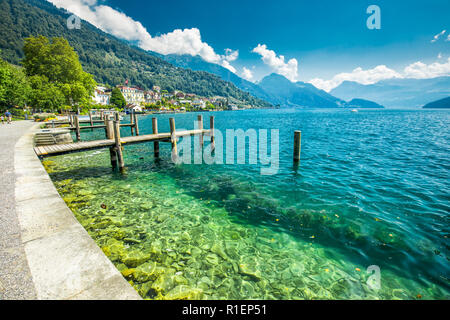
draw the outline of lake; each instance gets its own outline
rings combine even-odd
[[[203,113],[205,129],[209,127],[209,115],[215,115],[215,127],[225,133],[225,129],[279,129],[279,166],[276,174],[260,175],[261,164],[173,164],[170,159],[170,143],[161,143],[160,161],[153,158],[153,143],[125,146],[124,157],[127,171],[124,175],[111,170],[108,149],[47,158],[44,163],[59,192],[80,222],[124,276],[144,298],[157,299],[450,299],[449,290],[450,134],[450,110],[361,110],[357,113],[342,109],[319,109],[313,110],[279,109]],[[160,132],[169,132],[169,117],[175,117],[177,129],[192,129],[198,112],[172,115],[157,115]],[[298,166],[292,165],[293,130],[302,130],[301,162]],[[140,135],[152,133],[151,115],[139,120]],[[103,130],[81,132],[83,140],[104,139]],[[129,128],[122,128],[122,136],[130,135]]]

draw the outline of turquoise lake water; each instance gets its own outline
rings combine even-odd
[[[278,173],[274,175],[260,175],[260,165],[242,164],[238,165],[174,164],[170,161],[170,143],[161,143],[161,159],[155,162],[152,143],[125,146],[124,156],[127,169],[124,175],[110,170],[108,149],[53,157],[49,158],[46,166],[57,188],[79,220],[126,278],[144,298],[157,299],[199,298],[210,299],[449,299],[449,292],[450,132],[450,111],[418,110],[361,110],[357,113],[338,109],[308,110],[281,109],[202,113],[205,128],[209,128],[209,115],[215,115],[215,127],[223,132],[227,129],[279,129],[280,162]],[[198,113],[157,115],[160,132],[169,132],[169,117],[175,117],[177,129],[192,129]],[[294,130],[302,130],[302,149],[300,166],[293,166],[292,159]],[[366,269],[373,264],[380,267],[380,287],[378,291],[366,283],[371,275]],[[141,135],[151,133],[151,115],[139,120]],[[103,130],[81,132],[83,140],[104,139]],[[129,128],[122,128],[122,136],[130,135]]]

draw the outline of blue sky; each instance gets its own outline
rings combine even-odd
[[[283,74],[291,80],[310,81],[320,87],[328,89],[347,78],[364,83],[373,82],[379,78],[400,77],[430,77],[450,74],[450,41],[446,41],[450,33],[450,0],[406,1],[332,1],[274,0],[244,1],[240,0],[216,1],[193,0],[189,1],[97,0],[48,0],[58,6],[68,9],[102,29],[108,32],[139,44],[143,48],[164,53],[176,53],[199,54],[206,60],[223,65],[241,76],[246,76],[253,82],[272,72]],[[368,30],[365,22],[369,16],[366,12],[367,7],[373,4],[379,6],[381,13],[381,29]],[[436,41],[431,41],[440,33]]]

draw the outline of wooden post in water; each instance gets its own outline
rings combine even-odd
[[[198,115],[197,120],[198,118],[198,129],[202,130],[203,128],[203,119],[202,115]],[[199,143],[201,148],[203,148],[203,143],[204,137],[202,132],[199,136]]]
[[[136,113],[134,113],[134,118],[133,116],[134,120],[135,132],[136,136],[139,136],[139,131],[138,118]]]
[[[100,120],[104,120],[104,111],[101,111],[100,116]]]
[[[152,129],[153,134],[158,134],[158,129],[157,118],[152,118]],[[154,141],[154,156],[155,158],[159,158],[159,141]]]
[[[172,158],[173,162],[178,156],[177,147],[177,143],[176,130],[174,117],[169,119],[170,123],[171,142],[172,146]]]
[[[123,158],[123,154],[122,149],[120,137],[120,122],[118,121],[114,121],[114,132],[115,146],[114,148],[117,156],[118,166],[120,171],[123,171],[124,167],[125,167]]]
[[[90,123],[91,127],[93,126],[93,120],[92,111],[89,111],[89,115]],[[95,129],[91,128],[91,130],[92,131]]]
[[[77,142],[81,141],[80,128],[79,117],[77,116],[75,116],[75,120],[76,136]]]
[[[300,161],[301,147],[301,131],[297,130],[294,133],[294,149],[293,158],[295,163],[299,162]]]
[[[104,122],[103,120],[105,127],[105,135],[108,140],[109,138],[109,134],[108,130],[109,130],[107,121],[109,120],[109,117],[105,117]]]
[[[106,138],[110,140],[113,139],[114,139],[114,129],[112,120],[108,116],[105,120],[105,126]]]
[[[112,120],[108,118],[106,125],[107,139],[112,140],[110,139],[115,139],[114,128],[114,124]],[[117,160],[117,154],[115,150],[115,147],[111,147],[109,148],[111,164],[113,169],[117,168],[118,165]]]
[[[72,115],[70,112],[68,115],[68,120],[71,127],[73,127],[74,126],[73,121]]]
[[[52,122],[52,128],[55,128],[55,124],[53,119]]]
[[[210,135],[211,139],[211,151],[215,150],[215,146],[214,131],[214,116],[210,116],[210,131],[211,137]]]
[[[134,124],[134,111],[133,109],[130,113],[130,123],[133,124]],[[130,126],[131,132],[132,137],[134,133],[134,126]]]

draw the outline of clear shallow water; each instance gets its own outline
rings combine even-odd
[[[161,143],[161,161],[153,160],[153,143],[125,146],[127,173],[123,175],[110,171],[108,149],[49,158],[45,163],[57,188],[79,220],[126,278],[145,298],[168,299],[180,298],[235,299],[449,299],[449,249],[448,245],[450,200],[450,111],[396,110],[365,110],[355,113],[344,110],[251,110],[247,111],[213,113],[217,129],[280,129],[280,168],[277,175],[261,177],[259,165],[175,165],[170,162],[170,144]],[[298,169],[292,166],[292,150],[293,130],[302,130],[302,159]],[[370,274],[365,271],[369,265],[378,265],[381,270],[381,290],[373,290],[365,284]],[[177,128],[192,129],[197,113],[175,115]],[[141,135],[151,133],[151,116],[139,119]],[[160,132],[169,132],[169,115],[158,115]],[[82,132],[84,140],[104,138],[104,131]],[[129,135],[129,128],[123,128],[122,135]],[[206,128],[209,114],[203,113]]]

